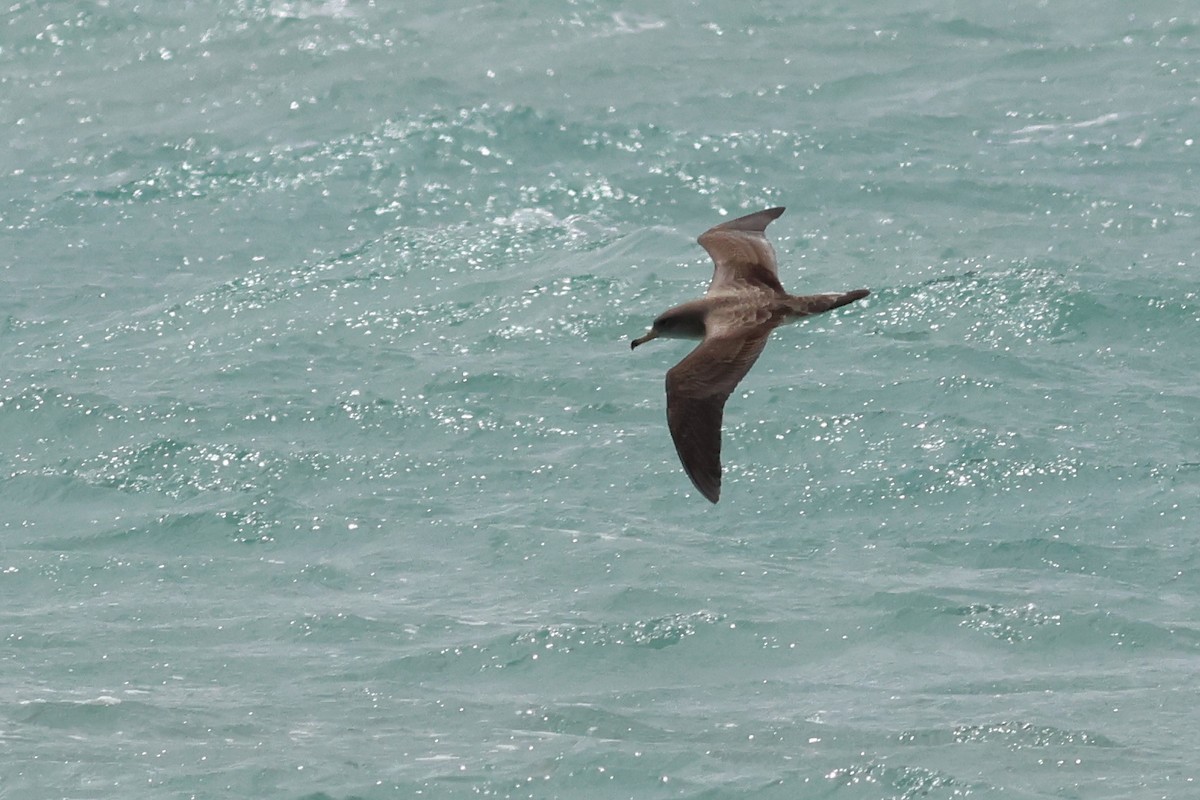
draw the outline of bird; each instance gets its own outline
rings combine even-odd
[[[728,397],[758,359],[772,331],[781,325],[847,305],[870,295],[867,289],[828,294],[790,295],[780,283],[774,249],[764,234],[767,226],[784,213],[784,207],[773,207],[720,223],[698,237],[698,243],[708,252],[714,264],[713,278],[704,297],[671,308],[656,317],[648,333],[631,341],[631,350],[655,338],[702,339],[701,343],[666,373],[666,403],[668,427],[684,470],[697,490],[714,505],[720,498],[722,467],[720,457],[723,414]]]

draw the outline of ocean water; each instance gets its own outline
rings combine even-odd
[[[230,0],[190,4],[16,0],[0,23],[0,278],[0,798],[963,798],[1188,798],[1200,796],[1200,434],[1197,163],[1200,147],[1200,14],[1191,3],[719,2],[411,3]],[[785,286],[796,293],[871,288],[868,300],[779,331],[726,408],[723,501],[712,507],[687,483],[666,433],[662,376],[692,345],[662,340],[629,352],[656,313],[703,292],[712,269],[694,237],[723,218],[778,204],[789,210],[770,227]]]

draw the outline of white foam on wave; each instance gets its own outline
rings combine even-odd
[[[1042,132],[1053,132],[1066,129],[1075,129],[1092,127],[1109,123],[1121,118],[1119,113],[1114,112],[1099,116],[1093,119],[1076,122],[1054,123],[1038,124],[1025,127],[1012,132],[1016,135],[1028,134]]]

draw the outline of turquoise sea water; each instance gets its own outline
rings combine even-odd
[[[163,4],[59,1],[9,4],[0,27],[0,278],[0,798],[254,797],[259,798],[1187,798],[1200,796],[1200,452],[1197,156],[1200,152],[1200,16],[1192,3],[1008,3],[549,3],[228,2]],[[694,237],[723,218],[777,204],[789,209],[771,228],[785,286],[798,293],[871,287],[869,300],[779,331],[726,410],[724,499],[712,507],[687,483],[666,433],[662,377],[691,344],[628,345],[659,311],[702,293],[712,269]]]

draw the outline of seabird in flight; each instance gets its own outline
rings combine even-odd
[[[866,289],[831,294],[789,295],[779,281],[775,253],[765,234],[765,227],[785,210],[777,206],[713,226],[697,239],[714,261],[714,274],[705,297],[669,309],[656,318],[647,334],[632,341],[631,348],[659,337],[701,339],[701,343],[666,374],[668,426],[683,467],[696,488],[713,504],[719,500],[722,467],[720,461],[722,416],[726,400],[759,357],[771,332],[778,326],[854,302],[870,294]]]

